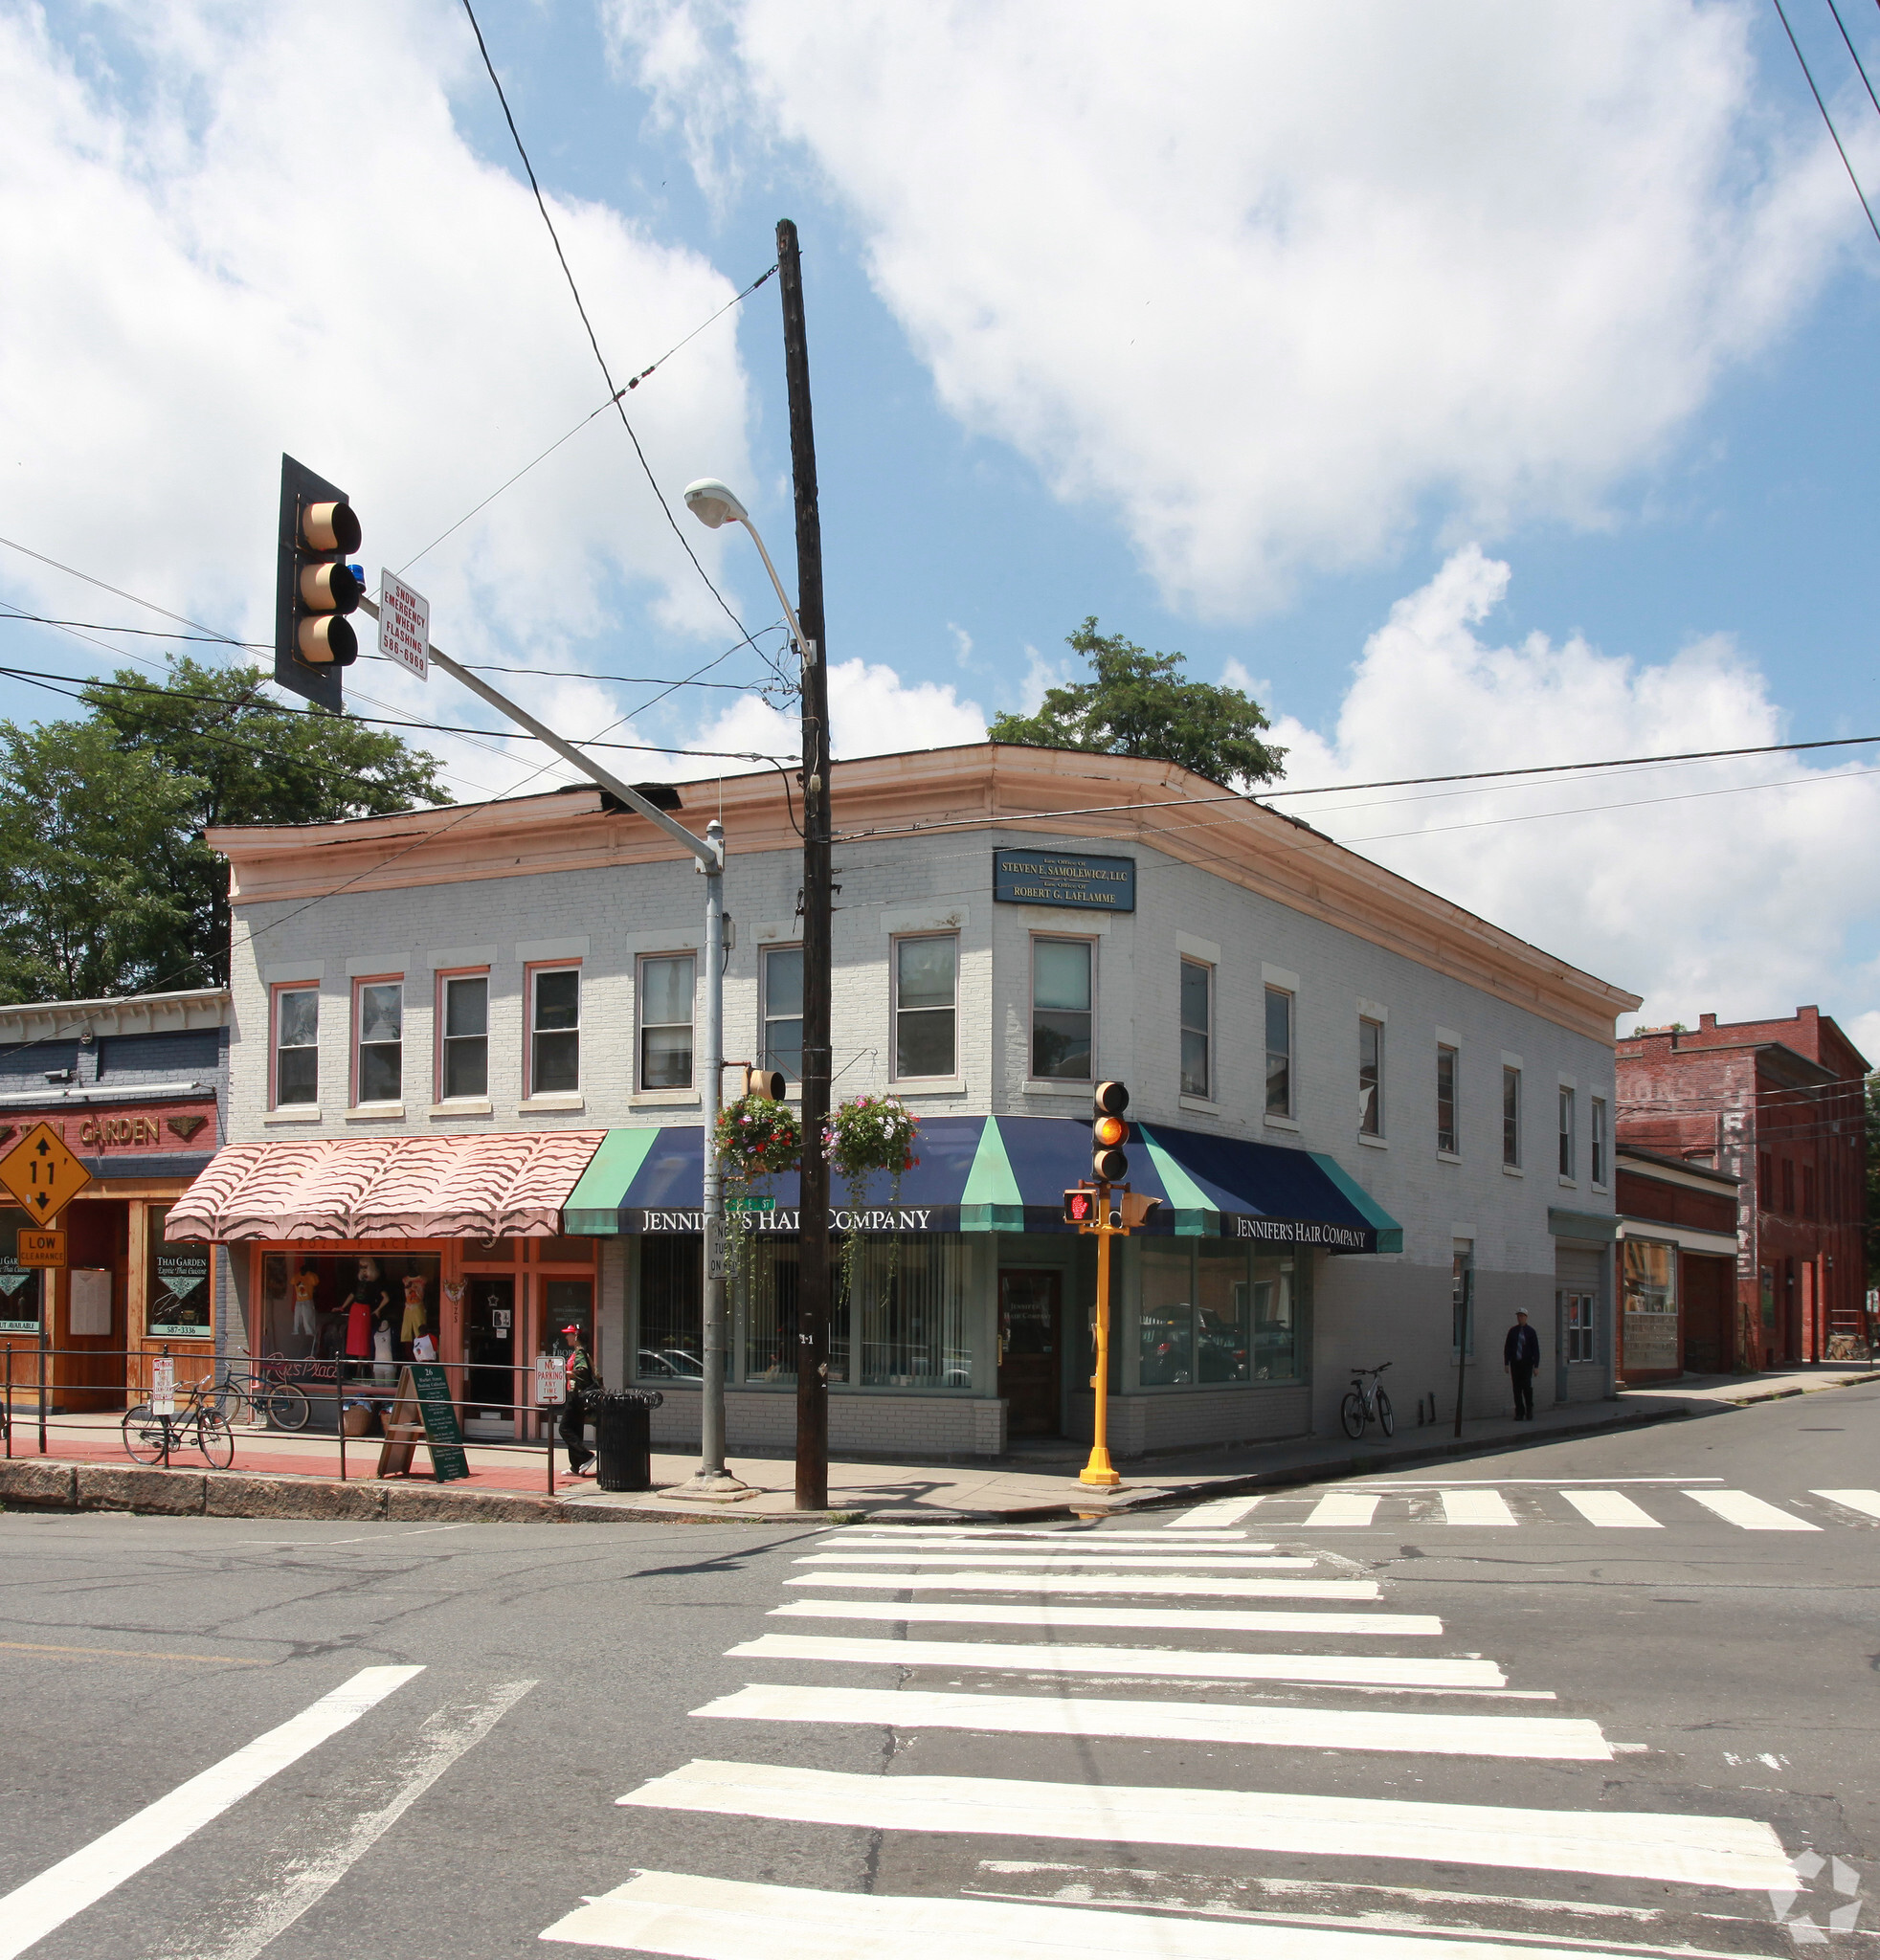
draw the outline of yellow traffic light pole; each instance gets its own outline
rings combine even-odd
[[[1093,1217],[1077,1225],[1080,1234],[1098,1237],[1094,1330],[1093,1412],[1093,1447],[1079,1479],[1087,1485],[1113,1488],[1122,1481],[1110,1462],[1107,1440],[1107,1410],[1110,1290],[1109,1281],[1110,1241],[1144,1224],[1161,1200],[1132,1193],[1126,1185],[1114,1197],[1110,1184],[1100,1182],[1087,1187],[1094,1194]]]

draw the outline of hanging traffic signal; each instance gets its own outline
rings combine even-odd
[[[275,670],[276,683],[337,712],[343,705],[341,670],[356,658],[359,641],[349,618],[365,592],[364,569],[350,558],[360,547],[363,530],[345,493],[283,454],[280,510]]]
[[[1123,1147],[1130,1139],[1130,1126],[1122,1117],[1130,1100],[1125,1084],[1108,1080],[1097,1085],[1093,1098],[1092,1139],[1092,1175],[1100,1182],[1122,1182],[1129,1174],[1128,1158]]]
[[[750,1067],[746,1071],[746,1094],[779,1102],[783,1102],[786,1092],[785,1078],[780,1071]]]

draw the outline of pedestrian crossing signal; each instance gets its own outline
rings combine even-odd
[[[1094,1222],[1096,1215],[1095,1194],[1089,1190],[1085,1188],[1065,1190],[1063,1196],[1063,1217],[1066,1223],[1081,1227]]]

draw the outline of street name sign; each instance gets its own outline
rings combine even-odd
[[[378,650],[381,656],[401,664],[422,680],[428,680],[429,604],[425,598],[389,570],[382,570],[378,628]]]
[[[36,1223],[46,1224],[93,1180],[90,1172],[48,1123],[41,1121],[33,1125],[4,1158],[0,1158],[0,1181]]]

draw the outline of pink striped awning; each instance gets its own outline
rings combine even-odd
[[[530,1133],[280,1140],[225,1145],[179,1199],[166,1221],[165,1238],[213,1241],[546,1237],[561,1234],[561,1208],[605,1136],[602,1130],[548,1130]]]

